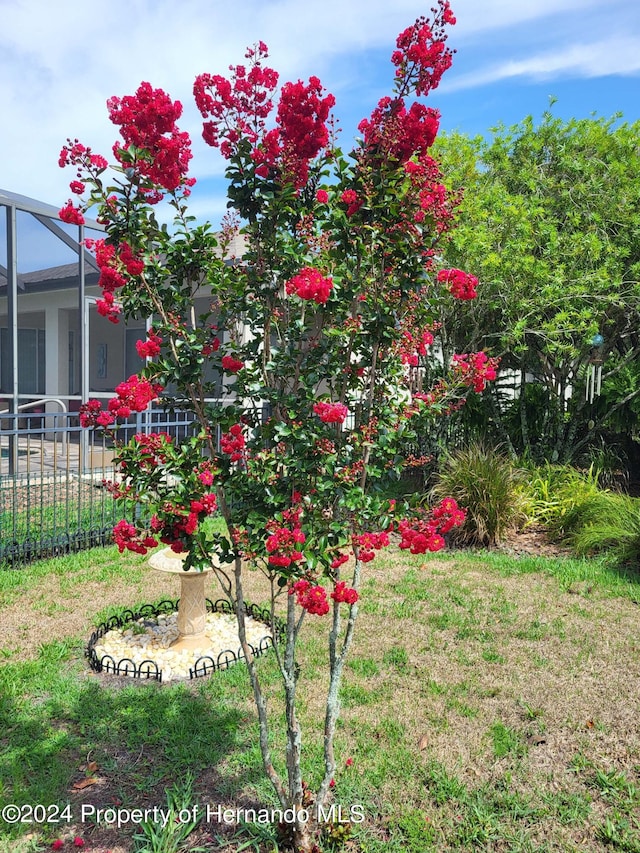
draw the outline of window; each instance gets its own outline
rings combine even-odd
[[[45,329],[37,329],[19,328],[18,333],[18,381],[20,394],[45,395]],[[9,334],[7,328],[0,328],[0,390],[4,393],[11,393],[13,389],[10,369],[9,346]]]

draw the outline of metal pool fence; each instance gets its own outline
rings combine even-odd
[[[80,427],[77,412],[10,414],[3,411],[0,415],[0,569],[17,568],[35,559],[78,551],[82,549],[112,542],[112,527],[122,515],[104,483],[114,477],[113,460],[114,451],[105,440]],[[124,435],[161,430],[180,438],[190,433],[191,419],[187,414],[156,410],[140,414],[123,428]]]

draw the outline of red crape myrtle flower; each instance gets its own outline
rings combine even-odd
[[[240,461],[243,457],[246,442],[242,432],[242,426],[239,424],[234,424],[227,433],[223,433],[221,437],[220,447],[222,452],[229,455],[231,462]]]
[[[449,532],[452,528],[463,524],[466,517],[465,511],[459,507],[454,498],[447,497],[434,507],[422,518],[403,520],[398,523],[398,531],[401,535],[400,548],[409,550],[413,554],[422,554],[428,551],[433,552],[441,550],[446,545],[442,534]]]
[[[222,369],[229,373],[236,373],[244,367],[244,362],[230,355],[224,355],[221,360]]]
[[[152,358],[160,354],[161,350],[162,339],[150,328],[146,342],[139,339],[136,343],[136,349],[140,358]]]
[[[116,417],[127,418],[135,411],[140,412],[145,411],[150,403],[155,400],[163,389],[159,384],[150,382],[145,379],[141,379],[136,375],[131,375],[129,379],[119,384],[115,389],[117,396],[108,401],[107,408]]]
[[[349,555],[339,552],[337,552],[335,556],[330,565],[331,569],[337,569],[349,560]]]
[[[118,247],[108,243],[103,239],[85,239],[85,246],[94,252],[100,271],[99,285],[103,292],[103,299],[97,301],[97,312],[114,323],[118,323],[121,312],[121,308],[116,302],[114,294],[119,288],[123,288],[131,278],[136,278],[142,275],[144,268],[144,260],[135,255],[130,245],[124,241],[120,243]]]
[[[182,104],[178,101],[173,102],[162,89],[153,89],[148,82],[143,82],[134,95],[119,98],[115,96],[106,101],[111,121],[120,127],[120,132],[125,144],[116,143],[113,148],[116,159],[126,167],[132,166],[125,155],[125,150],[132,146],[145,151],[146,155],[136,159],[134,168],[141,175],[172,193],[181,186],[192,186],[195,181],[186,177],[191,154],[189,135],[179,130],[176,124],[182,113]],[[148,197],[150,203],[161,200],[156,193]]]
[[[380,100],[370,117],[361,121],[357,128],[363,135],[364,146],[370,152],[393,158],[403,163],[413,156],[421,156],[432,146],[438,133],[440,116],[438,111],[416,102],[407,110],[402,99],[392,99],[387,97]]]
[[[396,41],[396,50],[392,53],[391,61],[396,67],[396,78],[400,84],[411,84],[417,96],[427,95],[430,90],[437,88],[442,76],[452,63],[453,53],[445,44],[447,37],[444,31],[445,24],[454,25],[456,20],[451,11],[449,0],[439,0],[439,8],[432,10],[436,13],[432,23],[423,17],[400,33]]]
[[[84,216],[79,208],[74,207],[73,203],[70,199],[60,210],[59,213],[60,219],[64,222],[70,224],[83,225],[85,222]]]
[[[349,412],[348,408],[343,403],[318,402],[313,405],[313,412],[326,424],[336,423],[340,424],[344,422]]]
[[[326,124],[331,109],[335,104],[335,98],[331,93],[321,97],[324,90],[319,79],[313,75],[306,86],[301,80],[296,83],[286,83],[282,89],[276,120],[279,126],[282,170],[284,177],[290,181],[297,190],[304,187],[308,181],[309,171],[308,164],[328,144],[329,134]]]
[[[285,287],[287,295],[296,295],[302,299],[307,300],[312,300],[319,304],[326,304],[333,286],[333,281],[331,277],[326,277],[317,269],[310,267],[304,267],[300,272],[285,283]]]
[[[353,544],[358,547],[358,559],[364,563],[372,561],[375,557],[375,551],[388,546],[390,542],[388,534],[383,531],[378,533],[372,532],[367,532],[353,536]]]
[[[352,216],[362,207],[363,201],[358,196],[355,190],[351,189],[348,189],[343,191],[340,197],[341,201],[348,207],[346,213],[348,217]]]
[[[140,469],[153,470],[159,465],[164,464],[167,460],[167,454],[171,449],[173,442],[172,437],[166,433],[137,433],[134,437],[135,442],[139,456],[135,463]]]
[[[303,555],[299,548],[307,539],[304,533],[298,526],[291,529],[273,522],[267,526],[271,534],[266,541],[266,549],[269,553],[268,563],[272,566],[282,568],[288,568],[291,564],[303,561]]]
[[[106,427],[114,422],[114,416],[109,412],[103,411],[101,403],[96,400],[90,400],[81,405],[79,412],[79,419],[80,425],[84,428],[91,428],[97,426]]]
[[[196,105],[206,120],[203,124],[203,139],[213,147],[219,147],[224,158],[229,159],[237,153],[240,142],[247,141],[255,147],[265,137],[266,121],[273,108],[273,98],[278,82],[278,72],[262,65],[262,61],[268,57],[268,50],[264,42],[260,42],[254,47],[247,50],[245,57],[249,62],[248,68],[243,65],[230,66],[231,75],[229,79],[220,75],[202,74],[197,77],[193,89]]]
[[[277,110],[276,127],[267,132],[265,123],[273,108],[273,98],[279,77],[273,69],[263,66],[262,62],[268,55],[267,46],[261,41],[254,49],[248,49],[246,55],[250,64],[248,69],[243,65],[231,66],[231,75],[228,79],[218,75],[202,74],[196,80],[194,86],[196,105],[206,120],[203,125],[203,137],[208,144],[218,148],[227,160],[236,155],[241,144],[248,142],[252,147],[251,155],[257,176],[291,184],[297,191],[305,186],[309,176],[309,164],[329,143],[329,133],[326,123],[335,101],[334,95],[325,94],[318,77],[311,77],[307,85],[300,81],[283,85]]]
[[[98,312],[101,316],[105,317],[111,322],[115,324],[119,323],[119,318],[122,312],[122,308],[120,304],[116,302],[112,292],[106,292],[104,295],[104,299],[98,299],[96,302],[96,307]]]
[[[355,589],[348,587],[344,581],[340,581],[336,584],[335,588],[330,597],[337,603],[346,603],[351,605],[356,603],[359,597],[358,593]]]
[[[469,300],[477,298],[478,279],[474,276],[461,270],[453,268],[454,269],[440,270],[437,275],[438,282],[446,283],[451,294],[456,298],[463,300]]]
[[[289,588],[289,594],[296,594],[296,603],[308,612],[315,615],[325,615],[329,612],[330,606],[326,594],[326,589],[319,585],[313,585],[306,579],[299,579]]]
[[[454,372],[468,387],[472,387],[476,393],[482,392],[486,386],[487,381],[492,381],[496,379],[499,359],[487,356],[483,351],[472,354],[453,354],[452,365]]]
[[[113,533],[114,542],[117,546],[120,554],[126,549],[142,555],[146,554],[148,549],[158,546],[158,541],[153,537],[140,532],[133,524],[123,519],[114,526]]]

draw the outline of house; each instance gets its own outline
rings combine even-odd
[[[102,294],[98,286],[99,270],[93,256],[81,246],[85,238],[98,238],[104,230],[98,223],[88,221],[84,226],[70,225],[61,221],[56,207],[0,189],[0,413],[77,412],[81,403],[91,398],[107,400],[122,380],[139,371],[142,365],[135,343],[144,337],[150,321],[142,320],[113,324],[97,313],[96,303]],[[207,311],[208,299],[205,294],[193,301],[196,314]],[[231,247],[233,253],[241,253],[244,248],[242,237],[236,237]]]
[[[47,409],[53,411],[78,409],[83,393],[94,387],[107,389],[117,375],[120,382],[124,365],[117,335],[126,337],[126,330],[106,330],[108,340],[103,338],[97,322],[95,302],[99,294],[98,281],[99,273],[94,259],[82,246],[83,239],[102,230],[96,222],[82,227],[68,225],[60,221],[56,207],[0,189],[0,410],[14,412]],[[89,353],[107,352],[110,347],[112,355],[111,367],[102,360],[99,365]]]

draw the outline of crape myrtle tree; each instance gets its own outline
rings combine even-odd
[[[132,521],[122,520],[113,531],[118,546],[142,553],[161,542],[186,555],[185,569],[211,565],[236,612],[240,639],[256,703],[263,763],[281,807],[294,816],[283,829],[295,850],[312,850],[320,818],[331,797],[337,769],[334,744],[342,669],[354,634],[363,569],[392,538],[415,555],[442,548],[445,534],[465,517],[452,498],[420,510],[389,500],[388,485],[415,461],[412,443],[424,422],[458,405],[470,387],[480,389],[495,376],[496,364],[482,352],[457,355],[450,377],[426,388],[422,379],[437,329],[434,307],[443,297],[474,298],[476,282],[472,275],[437,264],[438,248],[453,226],[457,196],[447,193],[430,150],[438,129],[438,113],[421,102],[452,62],[444,29],[455,22],[447,0],[441,0],[430,21],[422,18],[399,35],[393,55],[394,89],[359,126],[361,137],[348,157],[337,147],[331,116],[334,100],[316,77],[278,87],[278,74],[266,65],[267,49],[262,42],[247,51],[244,65],[232,66],[228,77],[203,73],[194,84],[195,101],[204,119],[204,139],[226,158],[230,214],[219,231],[188,215],[190,140],[176,125],[183,107],[146,82],[133,95],[108,100],[109,118],[121,129],[111,164],[75,139],[62,148],[60,163],[78,170],[70,188],[78,197],[63,207],[63,219],[81,224],[84,210],[95,205],[107,237],[92,244],[101,272],[102,299],[97,309],[109,319],[152,317],[152,328],[137,346],[145,367],[120,385],[106,407],[88,400],[80,412],[83,426],[107,431],[118,445],[116,499],[139,508]],[[283,612],[283,640],[273,649],[281,675],[286,728],[284,757],[275,756],[259,665],[246,638],[244,579],[248,566],[261,570],[269,583],[272,613]],[[308,618],[326,619],[328,654],[323,764],[302,780],[302,740],[295,699],[305,680],[295,659],[299,633]],[[194,414],[193,434],[179,441],[164,433],[137,434],[128,444],[118,440],[118,424],[157,401]],[[171,228],[159,225],[153,211],[159,201],[172,205],[175,215]],[[231,240],[239,227],[246,248],[232,258]],[[220,534],[205,520],[218,511],[228,531]],[[207,295],[208,310],[195,316],[193,298]],[[211,375],[222,375],[222,395]]]
[[[487,422],[500,429],[499,439],[534,458],[571,460],[612,431],[628,432],[637,423],[640,389],[638,374],[640,303],[640,176],[637,166],[640,123],[626,124],[619,117],[561,120],[548,110],[537,124],[531,116],[511,128],[497,127],[489,140],[455,134],[439,137],[436,148],[452,191],[465,186],[457,228],[442,253],[450,265],[469,264],[482,282],[481,298],[456,313],[443,304],[442,331],[448,353],[455,347],[477,346],[501,357],[502,367],[512,370],[522,390],[516,403],[502,401],[490,408],[499,390],[495,384],[485,396]],[[602,365],[602,395],[592,400],[584,387],[595,360]],[[592,344],[598,334],[603,338],[599,348]]]

